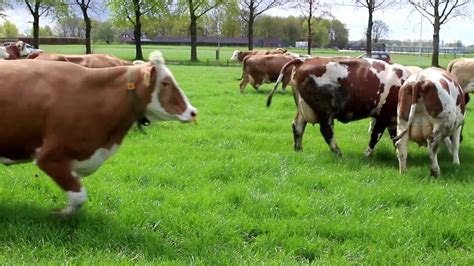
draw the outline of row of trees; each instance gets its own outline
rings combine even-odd
[[[127,26],[132,26],[136,47],[136,59],[142,59],[141,44],[141,37],[143,29],[151,21],[160,20],[167,26],[166,19],[172,17],[179,18],[177,22],[188,26],[188,32],[191,37],[191,61],[197,61],[197,46],[198,22],[210,18],[217,18],[213,26],[220,31],[235,33],[243,25],[235,25],[235,21],[243,23],[248,39],[248,48],[253,50],[253,42],[256,21],[266,11],[274,7],[286,4],[299,10],[305,21],[305,36],[308,43],[308,54],[311,54],[311,43],[316,40],[317,32],[321,30],[321,25],[327,25],[329,21],[337,21],[332,19],[320,20],[314,18],[324,15],[331,16],[327,10],[328,4],[341,4],[337,1],[315,0],[294,0],[290,1],[276,0],[137,0],[0,0],[0,14],[3,7],[10,2],[22,3],[27,7],[33,18],[33,46],[38,47],[39,43],[39,23],[40,17],[55,14],[58,18],[66,14],[79,14],[83,17],[86,40],[86,52],[91,53],[91,33],[92,23],[89,12],[107,8],[110,11],[116,25]],[[441,26],[454,17],[465,14],[469,9],[463,8],[473,1],[469,0],[408,0],[404,1],[396,0],[355,0],[342,2],[342,4],[349,2],[368,11],[368,20],[366,37],[367,53],[371,53],[372,36],[376,11],[404,3],[410,4],[428,20],[433,26],[433,54],[432,65],[438,66],[439,34]],[[334,35],[338,27],[336,22],[329,27],[328,36]],[[328,39],[336,43],[337,37],[333,36]],[[160,29],[171,28],[175,25],[168,25],[169,27],[164,26]],[[280,24],[275,24],[274,30],[278,28]]]

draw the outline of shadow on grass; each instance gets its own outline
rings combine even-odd
[[[50,215],[50,210],[29,205],[13,204],[2,203],[0,207],[0,226],[2,230],[0,237],[5,246],[9,246],[20,252],[24,249],[29,254],[33,250],[37,250],[42,254],[48,254],[52,255],[40,259],[47,260],[62,259],[64,254],[71,258],[89,257],[93,259],[98,250],[100,254],[110,254],[109,258],[124,259],[129,260],[135,258],[139,258],[147,260],[161,259],[164,254],[170,255],[171,249],[160,233],[149,234],[144,225],[131,226],[125,222],[117,220],[110,214],[91,213],[84,209],[70,219],[63,220]],[[56,254],[55,250],[63,250],[61,254]],[[157,231],[155,227],[153,231]]]

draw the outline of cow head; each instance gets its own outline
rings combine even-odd
[[[17,47],[20,54],[20,56],[26,56],[30,54],[31,52],[30,50],[23,41],[19,41],[16,43],[16,47]]]
[[[239,55],[243,52],[239,50],[235,50],[232,55],[230,59],[232,61],[237,61],[239,57]]]
[[[154,68],[155,73],[152,73],[149,77],[154,74],[155,76],[151,102],[147,106],[145,116],[152,121],[163,120],[178,120],[184,122],[194,121],[196,119],[197,111],[190,103],[184,93],[180,88],[170,70],[166,66],[162,55],[160,51],[155,51],[150,54],[149,62]]]

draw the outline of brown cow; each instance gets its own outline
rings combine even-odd
[[[235,50],[232,55],[230,59],[232,61],[234,61],[243,62],[244,58],[250,55],[261,55],[280,54],[284,54],[288,51],[286,49],[278,48],[275,49],[263,51],[253,50],[245,51]]]
[[[391,65],[383,61],[374,59],[322,58],[315,57],[307,60],[296,59],[288,63],[282,68],[279,78],[293,67],[292,80],[292,85],[296,96],[298,112],[293,122],[294,148],[298,151],[302,149],[302,139],[307,122],[319,123],[321,133],[333,152],[337,155],[342,155],[336,143],[333,132],[334,118],[344,123],[369,117],[376,118],[366,155],[370,155],[387,127],[392,138],[396,137],[396,112],[398,91],[409,73],[400,65],[395,64]],[[278,81],[267,102],[268,107],[271,103],[271,98],[278,85]]]
[[[85,67],[94,68],[101,68],[117,66],[121,66],[132,65],[132,63],[110,55],[102,54],[73,55],[52,54],[44,52],[35,52],[29,55],[28,55],[27,59],[47,60],[52,61],[60,61],[69,62],[80,65]]]
[[[15,45],[11,45],[4,47],[0,47],[2,51],[0,51],[0,58],[6,59],[9,60],[14,60],[19,59],[24,56],[27,56],[30,52],[26,45],[23,41],[19,41],[14,44]]]
[[[280,71],[284,65],[294,59],[294,57],[290,56],[276,54],[274,55],[255,55],[244,58],[243,67],[242,80],[240,84],[240,92],[243,93],[247,84],[249,83],[253,86],[255,90],[259,91],[259,87],[264,83],[271,83],[276,81],[280,73]],[[290,74],[291,70],[289,70],[282,80],[283,82],[282,88],[284,93],[286,88],[286,87],[290,80]]]
[[[436,68],[428,68],[409,77],[400,89],[398,97],[398,124],[396,141],[397,155],[399,162],[399,168],[401,173],[406,171],[406,164],[408,145],[408,139],[414,140],[420,145],[428,145],[430,159],[431,161],[431,175],[435,176],[439,176],[440,172],[437,157],[439,143],[444,139],[446,145],[453,156],[453,164],[459,164],[459,151],[461,131],[464,121],[466,96],[460,85],[444,70]]]
[[[68,198],[68,206],[59,212],[60,216],[74,214],[87,199],[86,192],[80,182],[80,178],[91,174],[97,170],[103,162],[115,153],[133,123],[145,115],[152,121],[165,120],[178,120],[184,122],[195,120],[196,111],[179,87],[170,71],[165,65],[160,52],[153,52],[147,64],[98,69],[85,68],[79,65],[62,62],[35,60],[0,61],[0,79],[3,83],[0,87],[0,98],[3,102],[0,106],[1,119],[0,128],[0,162],[7,164],[20,163],[34,160],[40,169],[50,176],[66,193]]]
[[[456,80],[461,86],[465,92],[474,92],[474,58],[460,58],[451,61],[448,65],[447,70]]]

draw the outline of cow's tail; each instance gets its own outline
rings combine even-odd
[[[408,117],[408,121],[405,127],[393,140],[393,141],[397,141],[403,137],[408,131],[410,129],[411,125],[413,122],[417,106],[418,99],[422,97],[420,90],[422,85],[418,82],[417,82],[413,88],[412,93],[412,102],[410,106],[409,116]]]
[[[298,58],[294,59],[285,64],[280,71],[280,73],[272,91],[269,94],[267,100],[267,107],[270,107],[272,99],[273,96],[282,80],[283,80],[285,73],[290,66],[297,67],[295,66],[299,66],[305,61],[301,60],[303,59]]]

